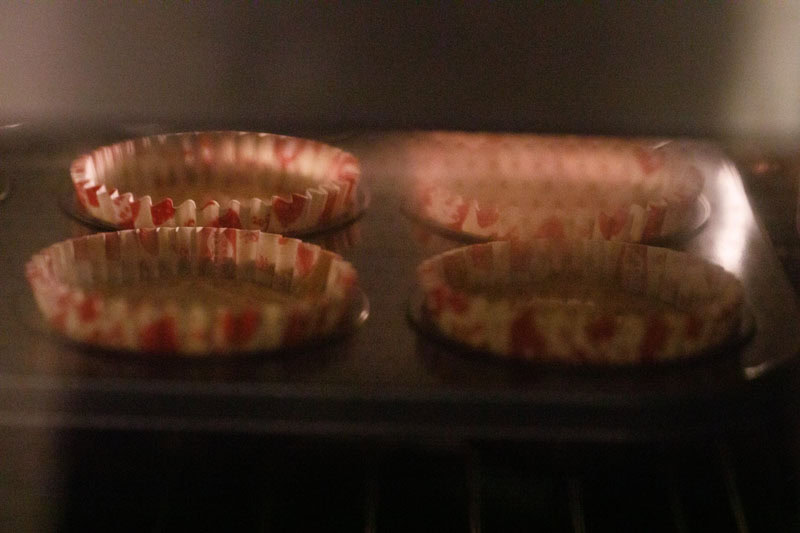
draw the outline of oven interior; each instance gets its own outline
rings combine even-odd
[[[0,202],[0,457],[0,530],[164,529],[191,527],[210,530],[516,531],[538,528],[555,531],[791,531],[800,528],[796,365],[800,247],[796,222],[800,150],[800,9],[790,5],[462,5],[139,5],[81,6],[60,2],[45,5],[8,4],[0,7],[0,68],[0,176],[10,184],[10,195]],[[698,233],[670,245],[733,262],[745,279],[756,324],[756,337],[731,353],[696,365],[640,372],[586,372],[508,367],[434,347],[419,339],[404,318],[415,264],[430,253],[402,209],[404,188],[391,169],[392,146],[385,133],[421,129],[592,134],[689,138],[713,143],[715,156],[711,220]],[[107,142],[156,133],[199,129],[237,129],[288,133],[321,139],[363,155],[372,205],[354,227],[330,239],[364,271],[372,316],[354,338],[310,356],[197,364],[119,359],[62,345],[40,324],[21,270],[28,255],[53,242],[92,229],[69,217],[60,206],[72,158]]]

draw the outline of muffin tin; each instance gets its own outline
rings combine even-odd
[[[694,211],[704,179],[691,159],[665,142],[590,137],[418,132],[409,136],[408,171],[419,215],[458,232],[511,239],[454,250],[423,261],[417,270],[424,297],[421,316],[446,337],[505,357],[570,362],[640,363],[688,356],[724,342],[736,330],[741,313],[741,284],[725,270],[686,254],[642,246],[609,244],[614,241],[650,239],[694,227]],[[96,346],[137,351],[211,354],[289,346],[306,337],[324,337],[343,325],[356,280],[352,267],[310,245],[258,230],[270,229],[317,231],[358,211],[359,162],[347,151],[307,139],[260,133],[236,132],[198,132],[144,137],[99,148],[73,161],[70,170],[80,216],[103,224],[141,228],[133,232],[115,232],[64,241],[34,256],[25,269],[40,308],[51,324],[71,338]],[[586,280],[609,289],[605,295],[561,295]],[[544,282],[572,275],[548,296],[537,294]],[[344,296],[337,276],[346,271],[353,285]],[[307,291],[303,280],[312,273],[318,279],[314,291]],[[691,308],[654,312],[655,304],[687,307]],[[650,308],[639,308],[635,299],[646,293]],[[622,298],[634,309],[611,303]]]
[[[22,168],[16,197],[0,215],[9,235],[27,228],[29,238],[6,248],[10,275],[1,281],[4,294],[11,294],[12,312],[0,314],[2,329],[9,331],[0,365],[0,411],[7,420],[27,419],[105,427],[124,427],[135,419],[139,427],[171,427],[323,435],[507,439],[550,438],[589,440],[660,438],[667,434],[698,434],[728,427],[738,415],[770,389],[779,368],[796,356],[800,344],[794,328],[800,314],[768,241],[763,237],[748,206],[737,171],[722,155],[694,142],[684,146],[704,178],[704,190],[713,214],[701,231],[675,243],[674,247],[725,267],[742,281],[745,301],[755,327],[748,341],[723,345],[708,356],[676,364],[605,368],[594,366],[523,364],[484,357],[474,358],[465,349],[418,334],[405,320],[409,297],[414,292],[416,268],[433,252],[413,239],[418,226],[398,214],[406,199],[409,183],[390,157],[403,158],[392,136],[367,135],[349,139],[348,151],[358,156],[373,200],[368,214],[361,222],[360,241],[342,253],[359,273],[359,284],[371,299],[369,324],[340,342],[263,357],[248,358],[238,363],[205,358],[203,364],[173,359],[124,359],[65,344],[47,333],[29,291],[21,291],[24,262],[40,248],[69,236],[58,216],[29,209],[43,204],[37,176],[52,190],[64,176],[55,159],[49,172],[42,173],[39,167]],[[376,150],[383,143],[398,150]],[[462,243],[449,241],[453,249]]]

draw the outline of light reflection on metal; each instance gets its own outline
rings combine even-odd
[[[2,169],[0,169],[0,202],[1,202],[8,198],[11,192],[12,183],[10,177],[2,172]],[[0,125],[0,132],[7,130],[11,130],[19,127],[23,125],[21,121],[20,123],[15,123]]]
[[[749,380],[752,380],[757,378],[775,366],[775,362],[770,360],[753,366],[743,368],[745,377]]]
[[[776,160],[767,158],[762,158],[750,164],[749,170],[754,175],[760,177],[767,177],[776,175],[783,170],[780,162]]]
[[[741,182],[737,180],[732,167],[726,165],[721,167],[714,183],[718,190],[719,203],[713,215],[718,219],[715,228],[715,235],[712,253],[712,259],[726,269],[736,274],[741,274],[743,254],[746,244],[748,230],[752,223],[746,196],[742,188]]]
[[[0,202],[1,202],[8,198],[11,192],[11,178],[5,175],[0,172]]]

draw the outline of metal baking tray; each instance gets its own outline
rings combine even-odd
[[[536,440],[609,441],[702,437],[732,430],[757,419],[775,404],[774,392],[782,387],[783,368],[800,352],[798,305],[768,239],[754,217],[735,166],[712,146],[681,140],[706,177],[703,194],[711,210],[707,221],[693,233],[664,243],[718,262],[741,277],[754,327],[750,336],[695,361],[637,368],[590,368],[511,363],[471,355],[418,333],[406,320],[416,267],[424,257],[458,244],[403,215],[409,188],[403,174],[403,154],[395,142],[404,134],[365,133],[342,139],[341,146],[359,155],[371,201],[365,216],[338,233],[321,235],[312,240],[336,249],[356,266],[370,305],[370,319],[350,337],[314,349],[215,361],[135,357],[85,350],[52,334],[39,316],[23,275],[23,265],[34,252],[52,243],[93,230],[68,217],[58,206],[72,157],[88,149],[118,139],[88,134],[48,140],[45,148],[7,154],[0,161],[0,170],[13,175],[14,192],[0,207],[0,425],[214,431],[408,440]]]

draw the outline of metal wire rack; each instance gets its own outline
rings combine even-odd
[[[677,449],[647,447],[481,446],[382,446],[358,444],[286,442],[239,436],[70,432],[55,437],[46,434],[8,435],[2,438],[4,460],[0,469],[0,530],[108,530],[131,529],[156,532],[192,529],[198,531],[362,531],[366,532],[423,531],[557,531],[582,533],[596,531],[723,531],[746,532],[795,530],[798,526],[794,459],[779,436],[763,434]],[[42,454],[58,457],[56,471],[42,473]]]

